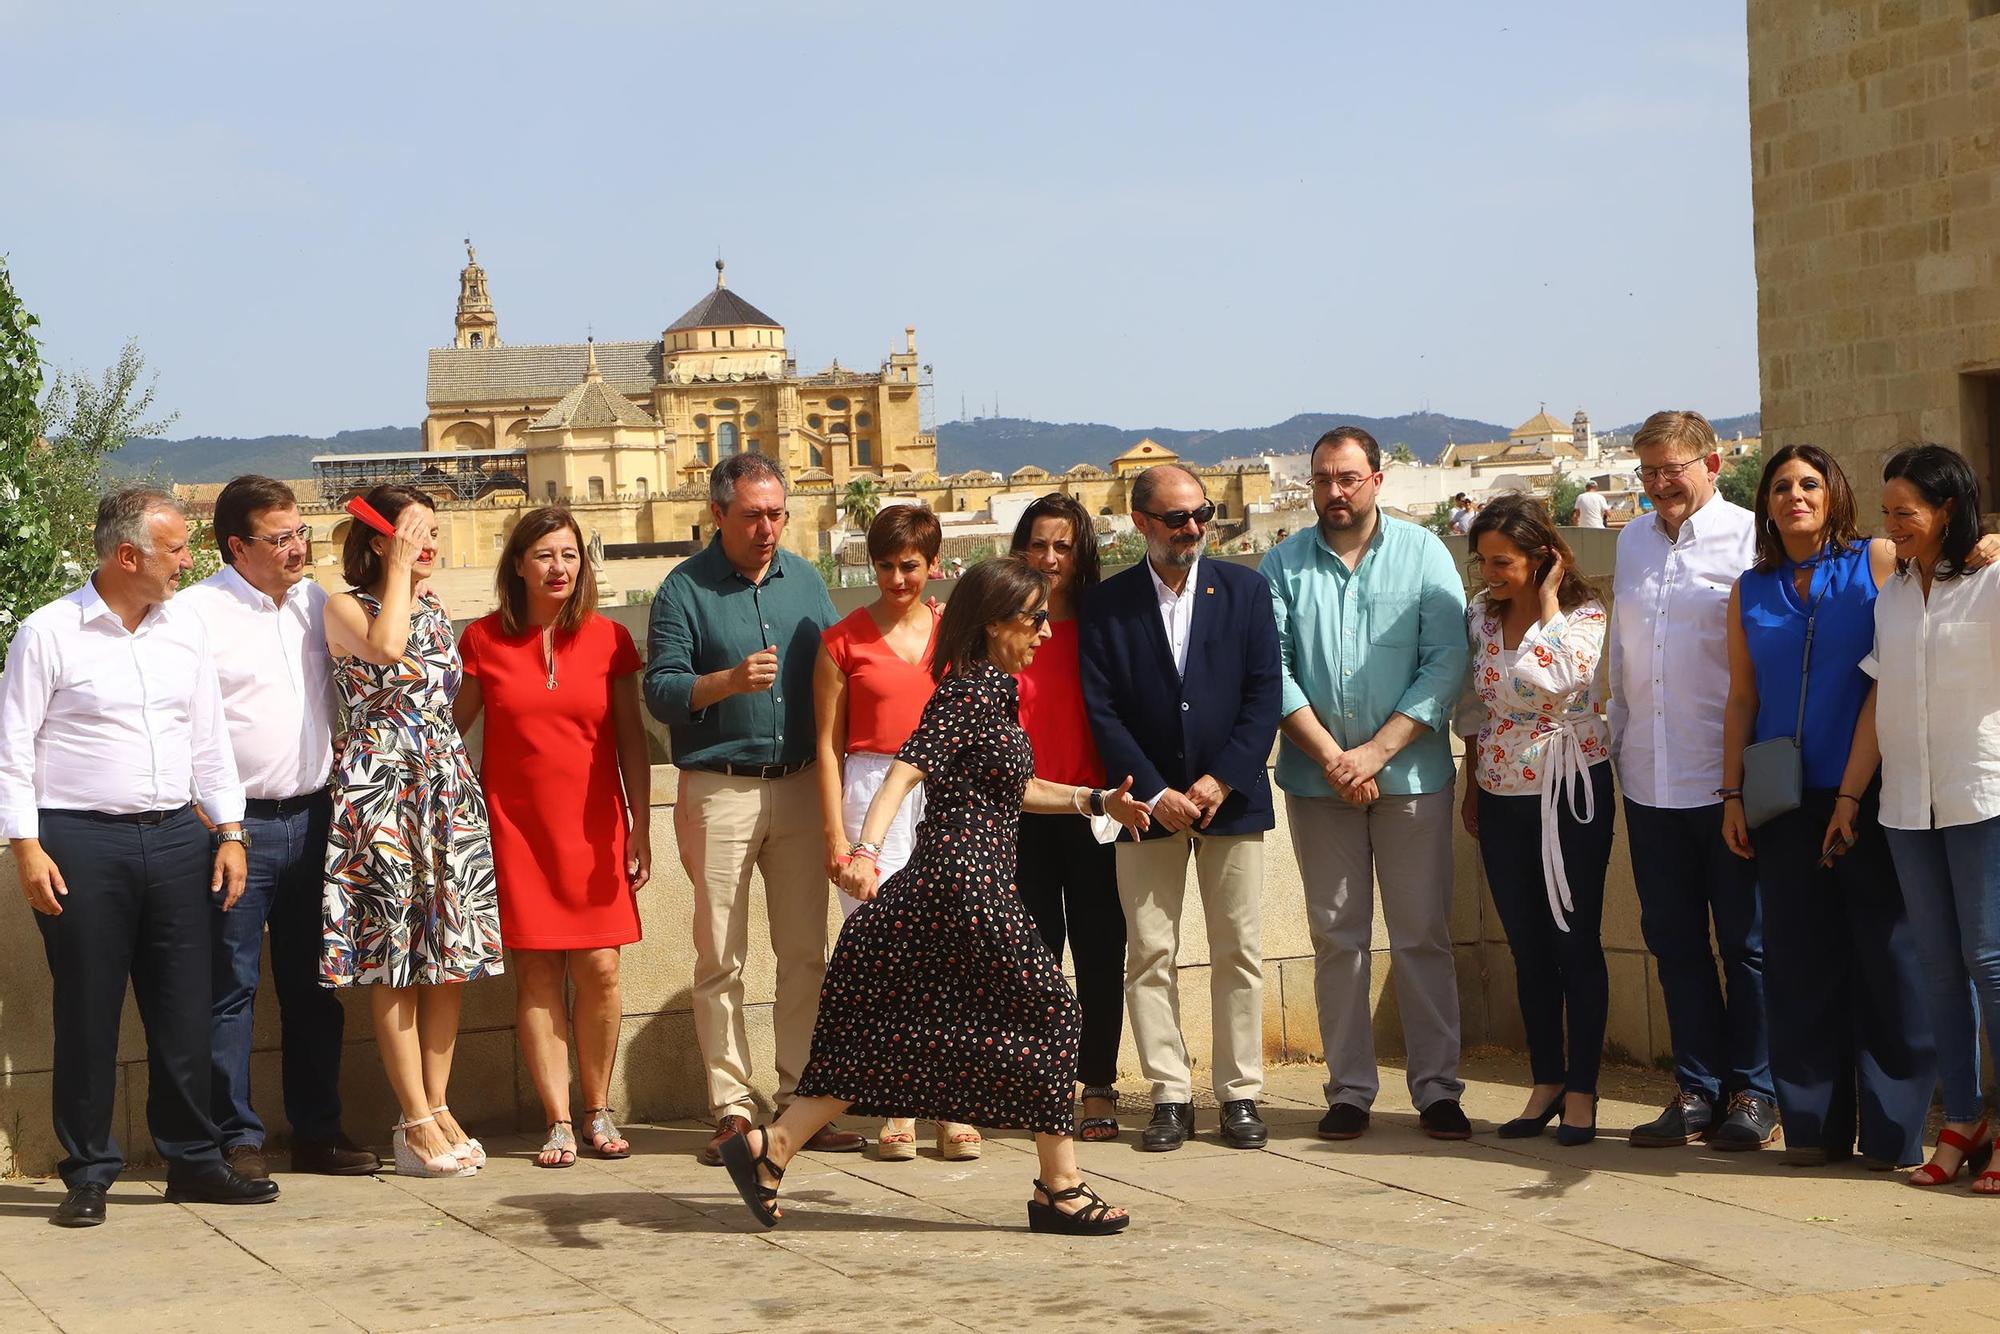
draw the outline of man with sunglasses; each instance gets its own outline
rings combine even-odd
[[[1407,1086],[1425,1132],[1437,1139],[1465,1139],[1471,1128],[1461,1106],[1459,1006],[1450,920],[1454,763],[1447,729],[1467,675],[1464,584],[1444,544],[1424,527],[1380,513],[1381,451],[1364,429],[1343,425],[1321,437],[1310,454],[1312,490],[1319,521],[1267,555],[1262,566],[1274,604],[1283,658],[1283,742],[1277,763],[1314,946],[1316,1007],[1327,1070],[1328,1111],[1318,1127],[1323,1139],[1352,1139],[1365,1132],[1379,1087],[1371,1006],[1372,922],[1377,879],[1405,1045]]]
[[[1723,716],[1730,678],[1725,631],[1728,601],[1734,581],[1755,562],[1755,518],[1715,490],[1721,461],[1713,428],[1698,412],[1665,410],[1649,417],[1634,437],[1638,478],[1653,506],[1618,534],[1610,656],[1612,753],[1624,803],[1643,936],[1657,963],[1674,1053],[1678,1094],[1657,1119],[1631,1130],[1629,1143],[1639,1147],[1679,1146],[1707,1136],[1716,1149],[1756,1149],[1773,1140],[1778,1121],[1765,1022],[1760,904],[1754,863],[1733,856],[1722,839]],[[1720,952],[1724,983],[1718,980],[1715,953]]]
[[[1127,926],[1126,1000],[1142,1070],[1153,1085],[1154,1112],[1141,1144],[1148,1151],[1176,1150],[1194,1132],[1191,1070],[1180,1027],[1176,962],[1189,858],[1194,860],[1209,940],[1214,1092],[1221,1105],[1220,1136],[1231,1147],[1260,1148],[1268,1137],[1256,1104],[1263,1085],[1261,917],[1263,833],[1275,824],[1266,766],[1278,723],[1279,652],[1268,592],[1255,570],[1204,556],[1205,529],[1215,512],[1196,476],[1178,466],[1159,465],[1137,475],[1131,489],[1132,522],[1146,541],[1146,560],[1101,582],[1084,606],[1078,643],[1085,706],[1107,775],[1132,775],[1133,793],[1146,796],[1152,811],[1152,828],[1137,842],[1121,840],[1115,849],[1118,890]]]
[[[247,796],[243,826],[249,845],[246,891],[233,909],[212,914],[212,1114],[230,1167],[249,1180],[267,1177],[264,1122],[252,1103],[250,1080],[254,1006],[266,927],[280,1012],[282,1086],[294,1171],[344,1175],[373,1173],[380,1161],[342,1133],[339,1082],[345,1012],[336,995],[319,984],[325,849],[328,828],[333,708],[323,615],[328,593],[309,576],[310,533],[285,482],[248,474],[232,480],[216,499],[213,525],[224,568],[180,596],[208,627],[233,754]]]

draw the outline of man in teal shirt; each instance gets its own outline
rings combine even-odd
[[[673,819],[681,860],[694,888],[693,1019],[707,1074],[708,1099],[717,1130],[701,1156],[718,1165],[720,1143],[750,1127],[754,1108],[742,982],[748,935],[747,897],[753,868],[763,875],[771,940],[777,963],[774,1020],[779,1111],[788,1103],[807,1059],[826,962],[828,893],[817,790],[807,769],[816,753],[811,678],[822,631],[835,620],[829,594],[813,565],[779,545],[787,517],[788,488],[781,468],[765,455],[753,453],[728,456],[710,471],[710,509],[718,530],[712,544],[668,573],[652,604],[643,691],[651,712],[668,727],[679,778]],[[821,1151],[860,1150],[863,1137],[828,1125],[808,1146]]]
[[[1382,476],[1379,444],[1359,427],[1339,427],[1319,439],[1312,452],[1312,487],[1320,522],[1282,542],[1261,563],[1272,592],[1283,663],[1281,745],[1276,771],[1305,892],[1315,956],[1316,1002],[1328,1075],[1322,1138],[1351,1139],[1364,1132],[1379,1085],[1373,1041],[1370,984],[1373,886],[1378,877],[1406,1043],[1410,1091],[1425,1130],[1436,1138],[1466,1138],[1471,1128],[1460,1106],[1458,997],[1449,923],[1454,766],[1447,727],[1467,676],[1464,585],[1443,543],[1426,529],[1382,514],[1376,503]]]

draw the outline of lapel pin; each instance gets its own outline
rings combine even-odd
[[[1212,586],[1206,586],[1204,592],[1208,595],[1213,595],[1216,589]]]

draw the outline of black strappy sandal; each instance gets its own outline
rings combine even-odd
[[[1112,1208],[1085,1183],[1060,1191],[1053,1191],[1038,1179],[1034,1183],[1036,1189],[1048,1198],[1048,1204],[1030,1200],[1028,1207],[1029,1224],[1031,1232],[1081,1236],[1097,1236],[1114,1234],[1125,1229],[1130,1223],[1130,1214],[1112,1216]],[[1058,1203],[1073,1199],[1086,1199],[1091,1202],[1075,1212],[1066,1212],[1057,1207]]]
[[[764,1228],[774,1227],[781,1219],[775,1205],[779,1193],[777,1188],[763,1185],[758,1173],[759,1166],[766,1168],[781,1182],[785,1172],[768,1158],[769,1133],[767,1128],[761,1126],[756,1128],[762,1136],[763,1149],[752,1155],[746,1133],[739,1132],[723,1143],[719,1150],[721,1159],[744,1202]]]
[[[1110,1117],[1087,1117],[1078,1122],[1077,1137],[1084,1142],[1108,1142],[1119,1138],[1122,1128],[1115,1115]],[[1082,1091],[1083,1100],[1100,1099],[1110,1101],[1116,1106],[1118,1098],[1117,1088],[1109,1086],[1089,1086]]]

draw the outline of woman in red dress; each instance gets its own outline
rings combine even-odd
[[[612,1118],[608,1098],[620,1024],[619,947],[641,939],[636,893],[650,878],[650,769],[638,683],[641,659],[626,628],[596,612],[596,587],[577,522],[565,508],[543,506],[523,515],[508,538],[496,575],[499,609],[469,626],[460,641],[466,677],[453,705],[458,727],[466,731],[488,704],[480,771],[490,811],[503,941],[511,949],[517,982],[517,1032],[550,1127],[538,1165],[564,1168],[575,1162],[577,1145],[569,1102],[569,1033],[574,1027],[588,1143],[603,1158],[624,1158],[631,1150]],[[565,1013],[565,977],[575,985],[574,1020]]]

